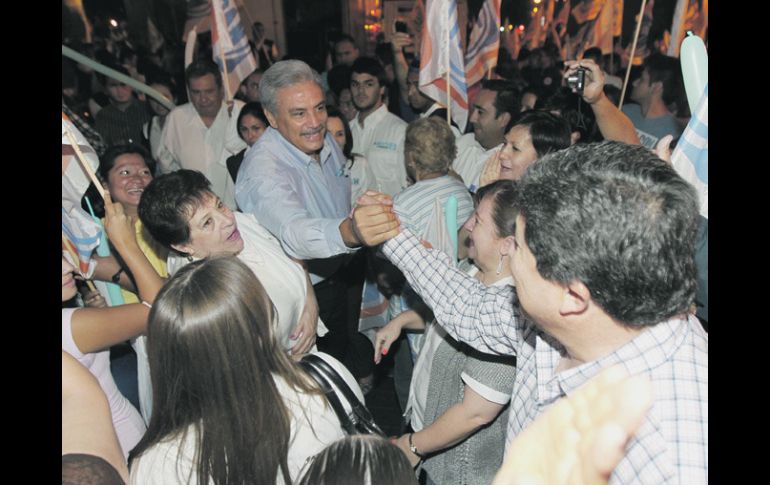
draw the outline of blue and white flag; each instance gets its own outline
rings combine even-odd
[[[426,4],[426,14],[422,33],[419,80],[420,90],[441,105],[447,107],[452,119],[456,121],[460,130],[464,131],[468,116],[468,98],[465,79],[465,67],[461,44],[456,0],[428,0]]]
[[[234,0],[212,0],[211,18],[212,34],[213,58],[218,65],[228,88],[227,95],[229,101],[237,91],[242,81],[256,69],[257,65],[253,55]]]
[[[696,188],[699,200],[700,214],[708,220],[708,85],[707,83],[700,101],[677,145],[672,155],[672,164],[676,171]]]
[[[485,0],[472,30],[465,58],[466,85],[471,86],[482,80],[489,71],[496,66],[500,41],[500,0]]]

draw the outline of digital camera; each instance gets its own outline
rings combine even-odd
[[[570,88],[575,89],[578,94],[582,94],[584,88],[585,82],[585,75],[587,68],[579,67],[573,74],[569,75],[567,79],[567,83]]]

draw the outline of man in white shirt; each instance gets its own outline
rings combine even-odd
[[[405,136],[406,122],[389,112],[383,101],[385,95],[386,77],[383,66],[376,59],[369,57],[360,57],[353,63],[350,87],[354,103],[359,113],[350,126],[353,138],[353,152],[363,155],[367,159],[374,174],[378,190],[393,196],[397,194],[407,186],[407,175],[405,167],[403,149]]]
[[[177,107],[169,113],[161,135],[161,144],[158,160],[160,173],[167,173],[182,168],[201,171],[211,182],[213,191],[230,209],[235,209],[234,184],[227,170],[226,159],[244,149],[248,145],[238,136],[236,124],[239,113],[244,103],[236,99],[231,106],[223,102],[224,95],[221,75],[216,64],[210,61],[199,61],[191,64],[185,71],[190,102]]]
[[[520,102],[517,96],[515,87],[507,81],[501,80],[483,80],[481,90],[474,101],[469,121],[473,128],[473,133],[463,135],[457,139],[457,156],[452,165],[452,169],[460,175],[471,192],[475,192],[484,163],[500,148],[505,141],[505,134],[514,121],[520,109]]]

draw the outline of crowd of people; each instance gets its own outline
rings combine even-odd
[[[187,67],[136,54],[127,40],[94,42],[93,56],[114,70],[144,82],[173,102],[189,100],[170,109],[126,84],[64,59],[61,109],[99,154],[98,176],[105,190],[103,204],[94,186],[88,192],[115,252],[97,257],[93,279],[121,285],[124,304],[113,305],[77,277],[75,268],[62,257],[62,483],[385,483],[467,484],[510,483],[702,483],[708,480],[708,323],[706,234],[695,190],[673,169],[659,140],[682,135],[687,120],[679,60],[652,54],[636,72],[627,103],[618,108],[617,76],[591,48],[581,59],[559,59],[548,46],[512,58],[502,48],[500,67],[473,91],[466,128],[454,122],[444,106],[419,90],[419,60],[405,54],[414,36],[397,31],[369,57],[345,34],[334,42],[332,64],[323,74],[279,51],[257,21],[251,46],[260,67],[244,79],[234,99],[226,99],[222,74],[204,44]],[[386,357],[394,359],[393,380],[403,419],[403,432],[394,437],[348,436],[317,383],[296,363],[307,353],[319,354],[363,397],[377,384],[377,368]],[[136,369],[110,370],[110,349],[130,341]],[[582,90],[569,87],[565,81],[579,70],[586,75]]]

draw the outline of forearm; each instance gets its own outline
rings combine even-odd
[[[453,445],[463,440],[485,425],[492,421],[504,407],[497,404],[486,401],[468,387],[465,387],[466,398],[448,409],[429,426],[413,434],[412,442],[421,454],[427,454],[437,452]],[[472,398],[469,393],[473,394]]]
[[[618,141],[630,144],[639,144],[640,142],[633,124],[631,120],[602,93],[598,100],[590,105],[594,113],[597,125],[604,139]]]
[[[454,337],[483,352],[505,354],[515,354],[519,337],[520,318],[516,305],[514,291],[509,287],[486,287],[476,280],[451,265],[443,252],[425,249],[411,232],[405,231],[383,245],[383,252],[403,273],[411,286],[434,312],[436,321]]]
[[[91,257],[98,263],[93,274],[93,279],[108,282],[112,282],[112,277],[121,270],[121,265],[113,255],[103,257],[95,255]],[[137,291],[136,287],[130,277],[124,271],[120,273],[118,283],[122,288],[135,293]]]
[[[164,283],[164,279],[160,276],[152,266],[144,253],[143,253],[135,240],[122,244],[117,248],[121,256],[130,270],[137,287],[141,299],[149,303],[153,302]]]
[[[393,51],[394,57],[394,70],[396,79],[399,87],[400,95],[404,103],[408,103],[408,88],[407,84],[408,70],[408,65],[403,52],[403,47]]]
[[[149,308],[143,304],[137,303],[105,308],[83,308],[74,312],[72,318],[72,337],[77,348],[84,354],[100,351],[140,335],[146,331]]]

